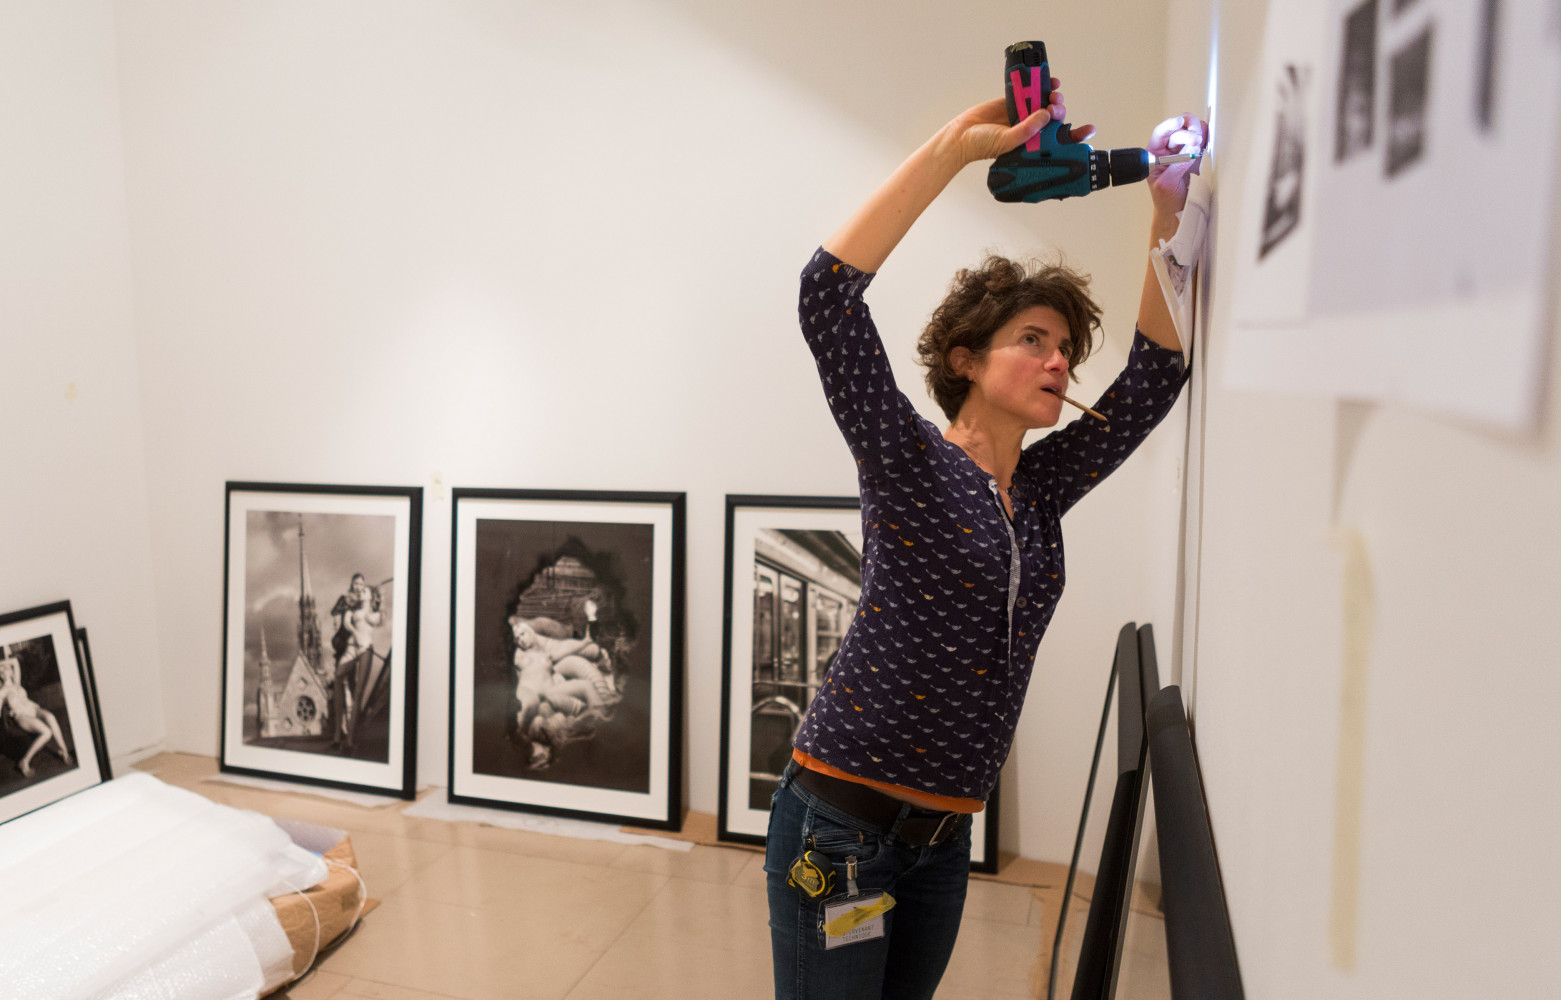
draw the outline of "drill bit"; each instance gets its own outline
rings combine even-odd
[[[1172,154],[1160,156],[1150,155],[1151,165],[1164,165],[1191,161],[1202,157],[1204,152],[1200,152]]]

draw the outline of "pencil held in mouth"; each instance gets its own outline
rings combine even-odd
[[[1109,425],[1108,419],[1101,413],[1063,394],[1058,393],[1064,401],[1072,405],[1081,410],[1085,413]]]

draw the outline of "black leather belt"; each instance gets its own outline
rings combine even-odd
[[[913,812],[901,823],[895,838],[909,846],[935,846],[946,840],[957,828],[962,813],[929,811],[890,796],[861,783],[838,778],[798,765],[796,782],[823,801],[886,832],[893,827],[903,808],[909,805]]]

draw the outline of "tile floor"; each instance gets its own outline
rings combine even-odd
[[[611,998],[765,998],[772,990],[762,856],[748,849],[701,846],[682,852],[404,816],[401,803],[371,808],[300,793],[269,791],[216,781],[213,758],[166,753],[136,765],[168,782],[229,805],[348,830],[370,895],[381,901],[348,940],[324,957],[311,975],[281,995],[296,1000],[510,1000],[607,1000]],[[1032,974],[1042,953],[1041,894],[1026,887],[973,879],[960,940],[938,996],[941,1000],[1024,1000],[1033,996]]]

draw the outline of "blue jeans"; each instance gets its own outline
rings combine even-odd
[[[790,763],[773,797],[765,861],[777,1000],[815,1000],[881,998],[888,1000],[931,1000],[952,953],[962,917],[970,866],[970,817],[962,817],[956,830],[936,847],[909,847],[893,836],[905,818],[927,812],[907,804],[890,830],[883,830],[827,804],[793,781],[798,765]],[[857,858],[857,881],[860,891],[883,890],[897,903],[885,916],[885,937],[824,950],[823,900],[809,900],[788,883],[789,868],[807,849],[821,854],[833,861],[836,895],[847,892],[847,858]]]

